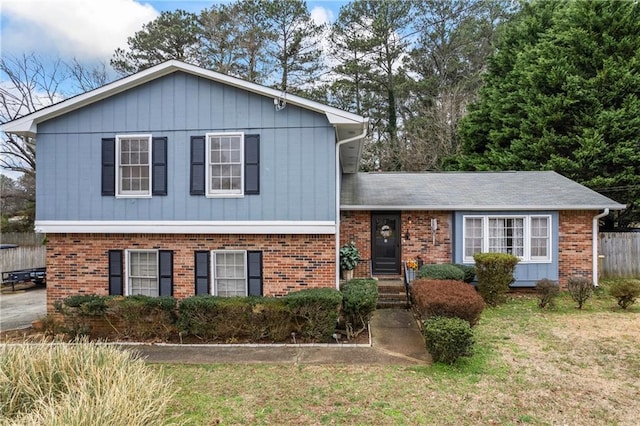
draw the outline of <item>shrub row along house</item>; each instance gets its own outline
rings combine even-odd
[[[123,294],[172,295],[181,299],[195,294],[276,296],[309,287],[338,287],[338,246],[353,240],[363,255],[355,276],[400,274],[402,260],[420,257],[425,263],[473,263],[473,253],[484,251],[506,251],[521,257],[515,285],[529,286],[542,277],[564,282],[569,275],[596,276],[597,218],[624,206],[553,172],[475,173],[358,173],[361,152],[368,125],[365,117],[177,61],[169,61],[4,124],[3,131],[37,139],[37,198],[36,229],[47,234],[48,307],[72,294]]]

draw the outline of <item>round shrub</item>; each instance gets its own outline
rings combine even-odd
[[[421,267],[417,274],[417,278],[427,278],[439,280],[450,280],[463,281],[465,277],[465,273],[458,267],[452,264],[426,264]]]
[[[477,288],[486,303],[493,306],[503,303],[506,299],[506,294],[510,286],[515,280],[514,275],[515,267],[519,261],[518,257],[505,253],[476,253],[474,256],[478,284]]]
[[[483,299],[477,292],[474,287],[466,283],[460,281],[446,280],[435,280],[419,279],[412,282],[411,289],[412,300],[415,308],[423,319],[436,316],[441,317],[454,317],[462,319],[466,321],[473,327],[478,322],[485,305]]]
[[[567,287],[570,294],[572,298],[578,305],[578,309],[582,309],[584,302],[592,296],[593,292],[594,286],[592,281],[585,277],[578,276],[568,277]]]
[[[539,308],[543,309],[548,306],[553,308],[555,299],[559,293],[559,286],[557,282],[547,279],[542,279],[537,282],[535,288],[538,296],[539,302],[538,304]]]
[[[468,322],[458,318],[433,317],[424,321],[424,335],[426,347],[435,362],[439,362],[447,364],[453,364],[460,356],[471,356],[474,342],[473,332]]]
[[[623,309],[624,309],[633,304],[640,295],[640,280],[635,280],[627,279],[625,280],[620,280],[613,282],[609,290],[610,295],[617,299],[618,305]]]
[[[365,325],[370,319],[376,307],[378,299],[378,291],[377,282],[372,279],[353,279],[344,284],[341,289],[342,295],[342,312],[345,318],[346,322],[352,325]]]
[[[454,266],[455,266],[463,271],[464,275],[463,281],[467,283],[472,283],[475,278],[476,274],[476,270],[475,266],[471,265],[458,264],[454,264]]]

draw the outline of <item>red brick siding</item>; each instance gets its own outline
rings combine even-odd
[[[263,254],[263,291],[266,296],[280,296],[296,290],[313,287],[335,287],[335,235],[199,235],[149,234],[47,234],[47,300],[48,312],[52,312],[53,303],[75,294],[108,294],[108,251],[131,249],[161,249],[174,251],[174,296],[179,299],[194,295],[194,251],[231,249],[244,250],[261,250]]]
[[[567,279],[572,276],[582,276],[593,280],[592,273],[592,219],[599,212],[593,211],[559,211],[559,270],[560,284],[561,288],[566,288]]]
[[[402,260],[415,259],[420,256],[425,263],[450,263],[452,258],[452,246],[451,233],[452,216],[450,212],[408,211],[401,213],[401,239]],[[365,277],[370,275],[369,267],[371,256],[371,211],[342,211],[341,216],[340,237],[341,245],[353,240],[360,251],[362,260],[356,269],[354,275],[358,277]],[[431,218],[437,218],[438,226],[434,245],[431,224]],[[408,231],[409,239],[405,238]]]

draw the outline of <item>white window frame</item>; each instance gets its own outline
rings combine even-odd
[[[481,252],[489,252],[489,219],[523,219],[523,234],[524,241],[523,256],[518,256],[522,263],[551,263],[553,260],[552,252],[553,240],[553,235],[552,216],[548,214],[514,215],[496,215],[464,215],[462,226],[463,230],[462,247],[462,251],[463,261],[467,263],[474,263],[473,257],[466,256],[466,250],[467,228],[466,223],[467,219],[482,219],[482,247]],[[531,254],[532,244],[532,233],[531,229],[532,219],[545,218],[547,221],[547,228],[548,232],[547,241],[547,256],[534,256]]]
[[[125,252],[125,265],[124,270],[125,278],[124,295],[128,296],[133,294],[132,285],[131,279],[133,278],[131,275],[131,266],[132,264],[130,255],[133,253],[154,253],[156,257],[156,277],[155,275],[157,290],[158,288],[158,296],[160,293],[160,287],[159,254],[159,250],[151,249],[126,249]]]
[[[212,295],[217,296],[219,295],[218,286],[218,277],[216,276],[217,254],[243,254],[244,278],[244,294],[240,296],[248,297],[248,265],[247,250],[212,250],[210,254],[211,256],[211,277],[212,283],[211,287]],[[233,279],[239,279],[238,277]]]
[[[116,135],[116,198],[150,198],[152,195],[152,134],[122,134],[120,135]],[[121,163],[121,139],[147,139],[148,141],[149,152],[148,159],[148,166],[149,186],[147,191],[132,191],[131,190],[125,191],[121,188],[122,184]]]
[[[206,197],[244,197],[245,161],[245,139],[244,141],[245,136],[243,132],[228,132],[224,133],[206,133],[206,171],[205,175],[206,183]],[[212,165],[211,152],[211,143],[212,139],[217,137],[239,137],[240,141],[240,159],[239,163],[240,167],[240,190],[213,190],[211,187],[211,169]]]

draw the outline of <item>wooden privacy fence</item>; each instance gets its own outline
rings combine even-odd
[[[28,247],[20,247],[0,250],[0,272],[7,272],[11,271],[45,267],[46,247],[42,245],[38,246]]]
[[[2,233],[0,236],[0,243],[5,244],[12,244],[20,246],[42,246],[44,240],[46,236],[45,234],[33,233]]]
[[[600,261],[600,276],[603,278],[636,277],[640,278],[640,233],[634,232],[601,232],[599,236],[600,248],[600,255],[605,256]]]

